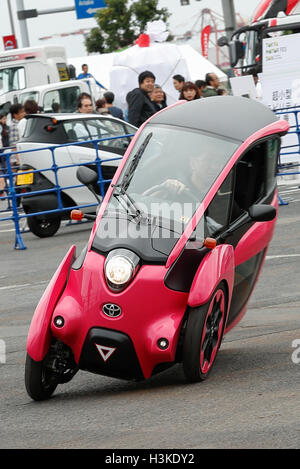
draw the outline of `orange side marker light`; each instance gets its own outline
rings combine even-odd
[[[83,217],[83,212],[80,210],[74,209],[76,210],[72,210],[71,213],[70,218],[73,220],[77,221],[81,221]]]
[[[207,237],[204,241],[203,245],[207,248],[210,249],[214,249],[216,247],[217,243],[217,241],[215,239]]]

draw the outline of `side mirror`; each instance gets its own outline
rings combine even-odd
[[[248,215],[241,218],[239,218],[235,221],[232,224],[224,233],[221,233],[221,239],[225,239],[229,236],[234,232],[250,222],[265,222],[270,221],[276,218],[277,213],[276,208],[271,205],[261,204],[253,204],[248,210]]]
[[[230,63],[231,67],[234,67],[240,59],[244,58],[245,53],[244,48],[244,44],[240,41],[236,40],[232,40],[234,41],[230,41],[228,45],[229,45]]]
[[[88,188],[94,195],[99,204],[101,203],[101,200],[95,190],[94,185],[98,180],[98,176],[97,172],[86,166],[80,166],[77,170],[76,175],[79,181],[83,184],[88,187]]]
[[[79,181],[83,184],[87,186],[96,182],[97,182],[98,178],[98,174],[93,170],[90,168],[86,166],[80,166],[77,170],[76,175]]]
[[[76,71],[75,67],[71,64],[67,66],[68,73],[69,75],[69,79],[71,80],[75,80],[76,78]]]
[[[224,47],[225,45],[229,46],[228,38],[225,36],[223,36],[219,38],[217,42],[219,47]]]
[[[255,205],[253,205],[249,208],[248,212],[250,217],[252,221],[259,222],[263,222],[270,221],[276,218],[276,216],[277,212],[275,207],[271,205],[259,204]]]

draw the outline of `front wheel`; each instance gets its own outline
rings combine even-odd
[[[39,401],[49,399],[55,390],[58,384],[58,380],[54,376],[52,372],[46,367],[44,361],[36,362],[27,354],[26,358],[25,371],[25,385],[28,395],[34,400]]]
[[[41,238],[50,237],[54,235],[58,230],[60,226],[61,222],[61,218],[59,217],[42,219],[35,216],[32,216],[27,218],[28,226],[31,232],[36,235],[36,236]]]
[[[68,383],[75,375],[78,371],[78,367],[74,359],[73,353],[71,349],[63,343],[58,340],[53,338],[48,352],[44,359],[38,362],[34,361],[27,353],[25,368],[25,385],[27,392],[32,399],[39,401],[49,399],[55,390],[58,384]]]
[[[190,310],[187,323],[183,347],[183,367],[184,373],[187,379],[192,382],[204,381],[208,376],[214,364],[223,336],[226,321],[227,299],[226,290],[222,282],[215,290],[207,304]]]

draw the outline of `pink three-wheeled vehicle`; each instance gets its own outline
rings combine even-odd
[[[27,392],[35,401],[49,398],[58,385],[70,381],[79,369],[108,376],[132,380],[144,380],[180,361],[186,377],[191,382],[205,380],[212,369],[223,337],[243,316],[264,260],[274,229],[277,210],[276,169],[281,139],[288,129],[288,122],[277,119],[273,112],[263,105],[250,99],[229,96],[203,99],[187,103],[180,102],[156,114],[140,128],[127,151],[101,205],[87,245],[77,257],[75,245],[70,248],[43,295],[35,311],[28,334],[25,379]],[[89,168],[80,168],[77,176],[89,186],[99,177]]]

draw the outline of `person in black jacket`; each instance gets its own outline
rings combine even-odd
[[[155,77],[153,73],[149,71],[144,71],[139,75],[138,80],[139,84],[139,88],[136,88],[128,93],[126,98],[128,105],[128,122],[137,127],[141,126],[144,122],[156,112],[156,110],[149,96],[149,95],[153,90],[155,81]]]

